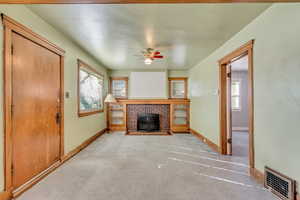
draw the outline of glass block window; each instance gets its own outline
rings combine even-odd
[[[128,90],[128,78],[126,77],[112,77],[111,80],[111,91],[112,95],[116,98],[127,98]]]

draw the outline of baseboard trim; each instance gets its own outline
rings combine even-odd
[[[93,136],[88,139],[78,146],[78,147],[71,151],[62,158],[62,162],[65,162],[74,156],[78,153],[85,148],[99,137],[105,133],[107,129],[106,128],[102,130],[97,133]]]
[[[26,191],[32,187],[40,181],[45,177],[48,175],[62,164],[60,161],[58,161],[56,162],[48,168],[36,176],[32,178],[32,179],[24,184],[18,188],[16,190],[12,191],[12,197],[15,198],[19,196]]]
[[[204,136],[200,133],[192,129],[190,129],[190,133],[191,133],[197,137],[202,141],[205,143],[211,148],[215,151],[219,153],[221,152],[219,146],[217,145],[213,142]]]
[[[108,130],[105,128],[94,135],[85,141],[83,143],[73,150],[66,155],[61,158],[57,163],[55,163],[50,167],[44,171],[39,174],[39,175],[35,177],[31,180],[16,190],[11,192],[12,191],[6,191],[0,192],[0,200],[9,200],[11,199],[19,196],[27,190],[29,189],[40,181],[56,169],[60,166],[78,153],[85,148],[94,141],[102,135]]]
[[[232,127],[232,130],[235,131],[248,131],[248,127]]]
[[[12,198],[12,193],[7,191],[2,191],[4,192],[0,192],[0,200],[8,200]]]
[[[264,184],[264,173],[255,168],[250,168],[250,174],[258,183],[263,184]]]

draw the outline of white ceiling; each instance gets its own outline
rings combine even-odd
[[[110,5],[34,5],[27,6],[36,13],[49,23],[61,31],[68,36],[105,66],[111,69],[178,69],[187,69],[198,63],[245,26],[266,9],[270,4],[236,4],[144,4]],[[139,55],[141,50],[150,47],[160,50],[166,59],[154,61],[152,65],[144,65],[142,58],[135,56]]]

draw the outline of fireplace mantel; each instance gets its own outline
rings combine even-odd
[[[184,103],[188,103],[191,101],[188,99],[121,99],[123,100],[118,100],[118,103],[127,104],[169,104]]]
[[[174,133],[177,132],[181,133],[182,132],[189,132],[189,111],[190,99],[120,99],[115,103],[110,103],[109,106],[108,118],[109,120],[109,130],[124,131],[130,131],[135,129],[135,120],[133,123],[130,117],[131,117],[132,113],[128,109],[136,107],[141,108],[140,106],[145,105],[148,109],[148,107],[155,108],[160,108],[160,111],[156,110],[156,111],[152,113],[160,113],[164,112],[164,116],[168,116],[162,122],[161,130],[169,130]],[[137,112],[144,112],[143,108]]]

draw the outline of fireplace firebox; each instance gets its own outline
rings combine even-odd
[[[137,123],[137,130],[140,131],[152,132],[156,131],[160,131],[160,123],[159,114],[149,113],[140,113],[138,114]]]

